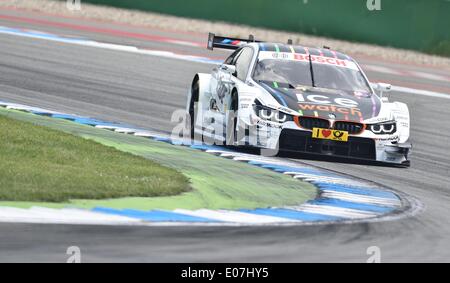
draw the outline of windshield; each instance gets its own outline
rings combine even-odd
[[[276,59],[263,59],[258,62],[253,77],[254,81],[264,81],[275,82],[289,85],[290,87],[303,86],[312,86],[330,89],[371,93],[370,87],[361,72],[356,68],[339,67],[332,64],[312,63],[312,69],[313,77],[311,74],[311,70],[309,61],[284,60]]]

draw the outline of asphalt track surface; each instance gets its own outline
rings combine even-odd
[[[410,106],[412,121],[412,141],[414,145],[411,168],[405,169],[363,164],[302,159],[298,161],[372,180],[418,198],[425,206],[424,211],[413,217],[389,222],[356,224],[286,227],[125,227],[7,224],[0,224],[0,262],[45,261],[63,262],[67,259],[66,248],[75,245],[81,248],[83,262],[95,261],[122,262],[199,262],[219,261],[232,262],[324,262],[365,262],[369,256],[365,253],[369,246],[379,246],[382,262],[401,261],[450,261],[450,181],[449,174],[450,100],[405,93],[393,92],[390,99],[405,102]],[[170,132],[174,125],[169,122],[174,109],[184,108],[187,90],[193,75],[198,72],[208,72],[213,66],[204,64],[20,37],[1,34],[0,39],[0,100],[19,103],[112,121],[118,121],[146,128]],[[219,51],[213,53],[197,47],[161,42],[157,36],[171,37],[204,43],[204,35],[188,34],[95,22],[81,22],[76,19],[53,17],[26,12],[0,9],[0,26],[33,29],[67,36],[82,37],[104,42],[132,45],[144,48],[173,51],[188,54],[222,58],[228,53]],[[386,81],[398,85],[442,92],[450,94],[450,82],[367,71],[371,81]],[[441,75],[450,74],[450,68],[436,68],[413,65],[401,65],[372,58],[359,58],[362,64],[376,64],[383,67]],[[102,27],[148,35],[140,38],[102,32]],[[65,24],[78,24],[92,28],[81,30]],[[36,19],[57,22],[52,24],[35,21]]]

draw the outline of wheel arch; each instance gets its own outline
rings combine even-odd
[[[209,90],[210,84],[211,74],[197,73],[194,77],[190,86],[186,106],[186,110],[189,111],[189,108],[191,104],[192,98],[196,99],[193,101],[198,101],[201,94],[206,92]],[[193,97],[193,89],[195,85],[198,81],[199,85],[198,94],[199,97]]]

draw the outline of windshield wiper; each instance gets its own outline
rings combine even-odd
[[[310,69],[312,84],[313,87],[316,87],[314,77],[313,67],[312,62],[311,55],[310,53],[308,57],[309,59]]]

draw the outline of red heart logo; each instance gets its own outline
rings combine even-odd
[[[322,130],[322,135],[325,137],[329,137],[331,135],[332,131],[330,130]]]

